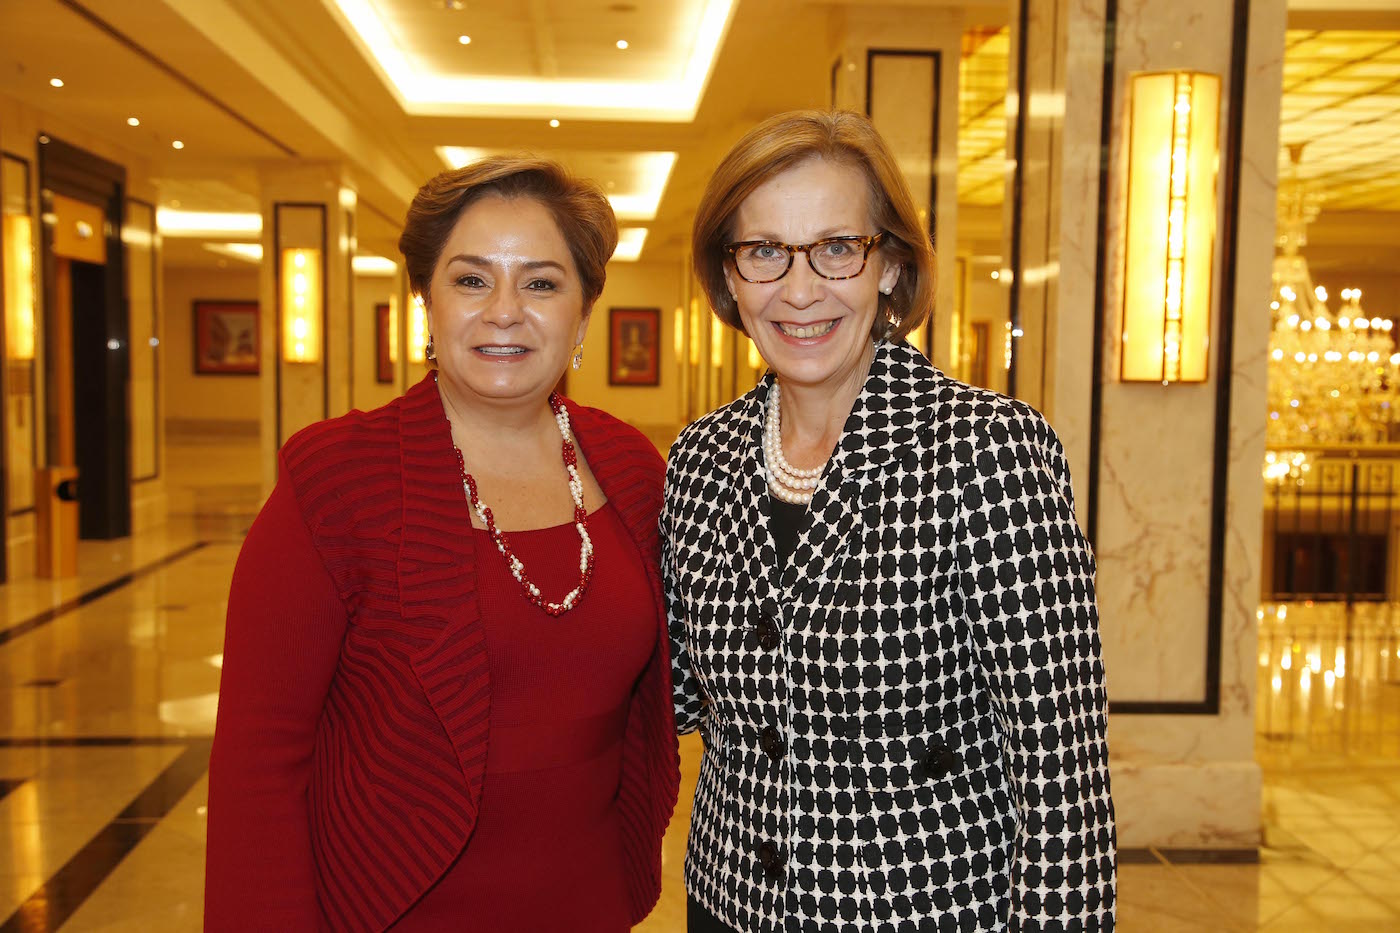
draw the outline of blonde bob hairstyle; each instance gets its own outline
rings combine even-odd
[[[582,285],[585,312],[589,311],[604,289],[606,265],[616,248],[619,234],[615,215],[604,193],[595,182],[579,178],[554,161],[526,156],[493,156],[435,176],[422,186],[410,204],[398,245],[404,259],[411,290],[429,302],[431,278],[449,237],[464,210],[486,195],[495,194],[509,199],[526,198],[540,202],[550,213],[569,249]]]
[[[902,267],[900,276],[890,295],[881,294],[872,336],[901,340],[932,314],[935,276],[933,248],[903,176],[885,141],[865,116],[849,111],[800,110],[774,115],[756,126],[731,149],[710,179],[698,208],[691,235],[695,269],[715,313],[723,322],[741,331],[745,330],[725,279],[726,245],[733,240],[732,221],[741,204],[760,185],[809,158],[820,158],[857,167],[868,182],[871,217],[876,229],[887,234],[878,247],[885,261]],[[900,317],[899,326],[889,329],[892,318]]]

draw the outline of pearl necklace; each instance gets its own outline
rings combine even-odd
[[[568,484],[574,504],[574,523],[581,540],[579,566],[581,577],[579,584],[558,602],[551,602],[544,599],[538,586],[526,575],[524,565],[511,549],[503,533],[496,527],[491,509],[480,500],[474,478],[467,472],[463,455],[460,448],[454,447],[465,491],[472,507],[488,531],[498,550],[507,562],[514,577],[524,590],[527,599],[552,617],[561,616],[575,606],[591,582],[594,560],[594,547],[587,530],[587,517],[583,500],[583,485],[577,469],[577,455],[572,439],[568,414],[559,395],[555,393],[550,396],[549,402],[562,438],[562,454],[569,480]]]
[[[775,380],[770,389],[767,402],[763,436],[765,463],[768,470],[768,487],[771,494],[785,502],[802,505],[809,504],[825,467],[810,469],[797,469],[787,461],[782,449],[781,432],[780,386]]]

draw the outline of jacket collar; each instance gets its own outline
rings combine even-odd
[[[732,495],[718,517],[718,531],[723,539],[746,541],[746,545],[728,549],[731,568],[746,575],[758,588],[786,598],[800,594],[815,577],[804,568],[838,561],[850,546],[857,514],[878,505],[879,486],[873,474],[901,463],[932,427],[933,409],[927,403],[937,385],[946,378],[909,344],[880,341],[864,384],[843,427],[841,437],[807,509],[811,515],[786,566],[778,566],[769,528],[771,508],[761,444],[766,402],[775,377],[771,372],[733,407],[728,429],[715,436],[715,467],[727,476]]]

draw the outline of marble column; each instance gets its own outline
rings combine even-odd
[[[260,173],[263,258],[260,281],[262,394],[261,440],[264,488],[269,492],[276,479],[276,452],[291,435],[311,424],[349,411],[354,360],[352,258],[355,250],[354,225],[357,200],[338,165],[313,163],[268,167]],[[311,278],[306,297],[310,304],[309,336],[300,349],[303,359],[292,359],[286,324],[290,307],[283,286],[299,273],[291,267],[283,268],[283,256],[290,250],[303,250],[303,273]]]
[[[956,259],[958,82],[964,12],[959,9],[864,6],[834,15],[833,24],[839,39],[830,79],[833,106],[867,113],[893,149],[932,236],[937,257],[937,289],[933,321],[927,331],[910,335],[910,340],[930,355],[936,366],[951,371],[956,295]]]
[[[1046,411],[1068,451],[1082,521],[1097,551],[1100,615],[1111,710],[1109,735],[1121,846],[1251,849],[1260,842],[1259,770],[1254,760],[1253,696],[1262,508],[1260,471],[1263,441],[1269,286],[1286,9],[1284,0],[1181,0],[1167,5],[1146,0],[1016,0],[1011,7],[1026,49],[1023,103],[1029,108],[1019,193],[1009,186],[1010,210],[1021,212],[1020,337],[1017,393]],[[1120,378],[1128,81],[1133,72],[1205,71],[1222,77],[1217,227],[1213,279],[1209,379],[1199,384],[1124,383]],[[1048,276],[1038,283],[1029,273],[1040,265]]]

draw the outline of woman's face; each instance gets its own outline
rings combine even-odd
[[[850,279],[827,280],[814,273],[805,253],[794,254],[790,270],[778,281],[760,284],[746,282],[728,259],[725,265],[726,278],[743,324],[767,364],[786,384],[834,388],[862,378],[881,290],[894,287],[900,267],[885,263],[878,248],[872,251],[862,274]],[[875,234],[866,179],[857,167],[813,157],[766,181],[744,200],[733,218],[731,242],[764,240],[800,245],[835,236]]]
[[[494,194],[483,197],[463,211],[447,239],[433,273],[427,305],[427,323],[433,339],[440,377],[465,401],[542,402],[560,379],[575,347],[581,344],[589,321],[581,282],[569,248],[548,209],[531,198],[508,199]]]

